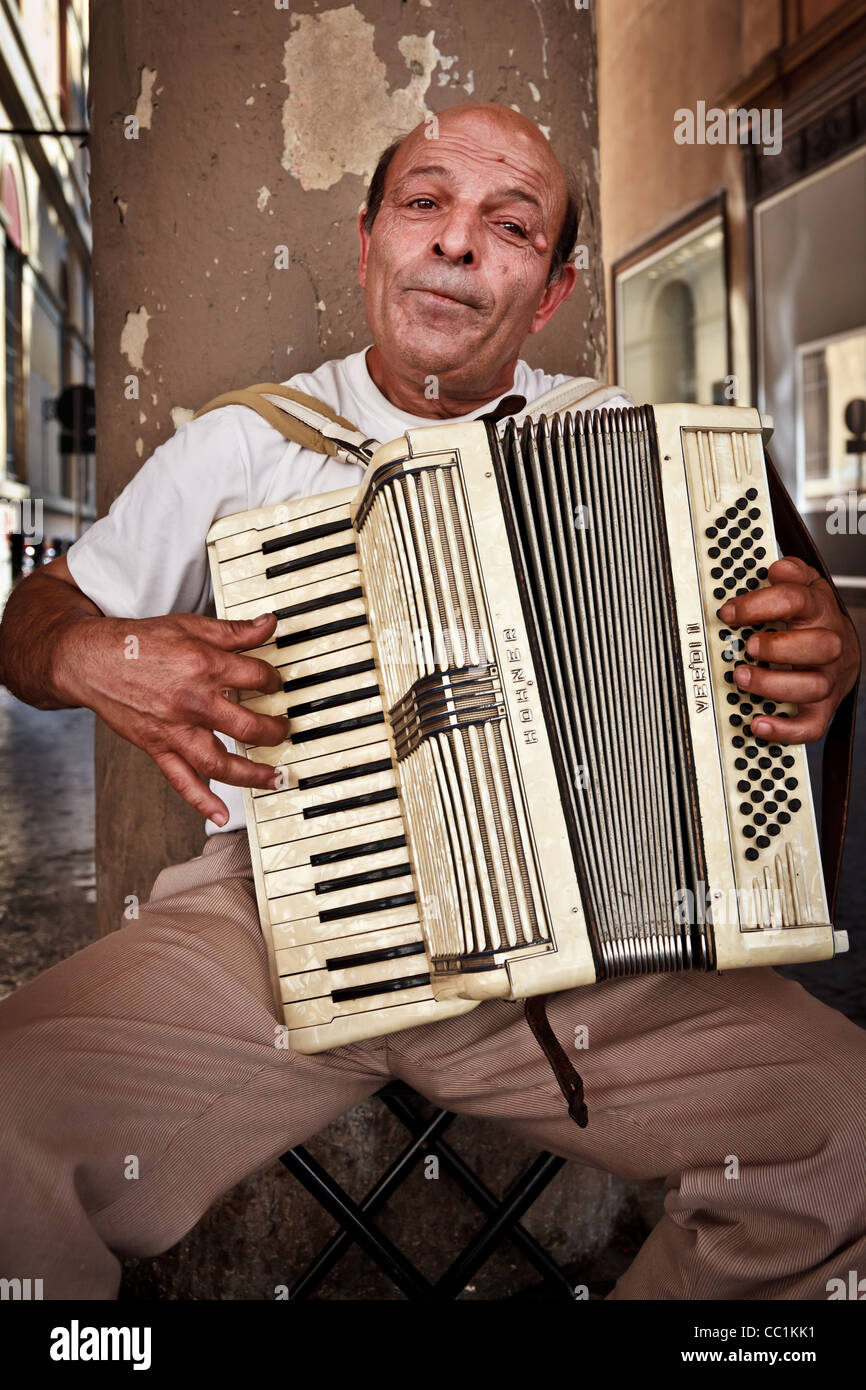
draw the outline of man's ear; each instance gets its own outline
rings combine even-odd
[[[363,206],[358,216],[359,252],[358,275],[358,282],[361,287],[365,288],[367,262],[370,239],[370,234],[366,231],[364,224],[367,212],[367,208]]]
[[[529,328],[529,333],[537,333],[544,327],[559,307],[571,294],[575,286],[577,278],[577,270],[572,262],[567,262],[563,267],[558,279],[548,286],[536,310]]]

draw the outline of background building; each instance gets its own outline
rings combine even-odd
[[[0,344],[5,368],[0,403],[0,605],[19,570],[69,544],[95,515],[92,457],[62,453],[54,403],[65,386],[93,381],[88,156],[83,140],[58,133],[87,128],[87,0],[0,0],[0,241],[4,269],[0,289]],[[23,132],[55,132],[37,137]]]

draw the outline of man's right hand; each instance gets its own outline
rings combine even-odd
[[[229,687],[275,694],[283,685],[278,671],[266,661],[239,654],[243,649],[264,645],[275,631],[276,619],[272,613],[253,621],[231,621],[189,614],[137,620],[84,616],[59,634],[53,662],[55,686],[72,703],[89,707],[113,730],[146,752],[179,794],[203,815],[222,825],[229,818],[226,806],[201,778],[213,778],[233,785],[266,788],[275,787],[274,768],[229,753],[215,736],[214,729],[249,744],[277,745],[288,737],[288,718],[254,713],[225,697]]]

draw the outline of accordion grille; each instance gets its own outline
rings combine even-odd
[[[389,709],[421,910],[434,969],[467,968],[466,957],[482,957],[500,951],[542,944],[549,939],[529,826],[513,787],[519,774],[507,722],[461,475],[455,460],[382,480],[358,530],[384,704]]]
[[[687,894],[699,894],[704,877],[694,773],[680,663],[676,659],[677,620],[662,509],[654,421],[647,410],[618,410],[577,417],[565,414],[519,429],[512,423],[493,445],[516,571],[519,576],[537,670],[543,674],[544,700],[559,784],[600,974],[610,976],[710,964],[712,945],[706,927],[679,921],[678,906]]]

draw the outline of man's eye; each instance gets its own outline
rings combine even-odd
[[[500,225],[520,236],[525,236],[526,234],[524,228],[519,224],[509,221],[503,221]]]
[[[410,200],[409,205],[410,207],[415,206],[421,203],[425,203],[431,206],[434,206],[434,201],[429,198],[420,197]]]

